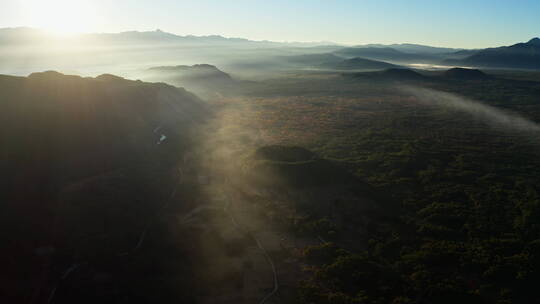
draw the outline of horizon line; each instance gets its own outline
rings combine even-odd
[[[477,47],[473,48],[459,47],[439,46],[416,42],[404,42],[382,43],[378,42],[364,43],[346,43],[331,41],[302,41],[296,40],[292,41],[286,40],[274,40],[262,39],[262,40],[233,36],[228,36],[220,34],[197,35],[191,34],[180,34],[169,31],[165,31],[158,28],[151,30],[129,30],[113,32],[76,32],[65,35],[59,34],[54,31],[38,27],[26,26],[23,25],[19,26],[8,26],[0,27],[0,30],[12,30],[23,29],[39,31],[53,35],[64,36],[93,35],[110,35],[130,33],[148,33],[157,32],[172,35],[183,38],[190,37],[202,38],[213,37],[218,37],[226,39],[232,39],[245,40],[249,42],[270,43],[295,44],[316,44],[316,46],[323,46],[330,45],[354,47],[357,46],[365,46],[376,45],[387,46],[389,47],[393,45],[414,45],[438,48],[443,48],[461,50],[470,50],[487,49],[484,47]],[[540,35],[539,35],[526,41],[518,41],[508,45],[504,44],[496,46],[492,46],[486,48],[493,48],[508,46],[529,41],[536,38],[538,39]]]

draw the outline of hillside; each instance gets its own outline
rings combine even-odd
[[[165,76],[170,76],[178,79],[179,80],[191,81],[208,80],[233,81],[230,75],[220,70],[215,66],[207,64],[196,64],[191,66],[184,65],[172,66],[167,66],[153,67],[148,70],[149,72]]]
[[[185,65],[171,66],[167,66],[153,67],[147,70],[144,75],[144,80],[165,82],[176,86],[185,87],[199,94],[211,93],[215,92],[224,93],[233,90],[239,82],[233,79],[229,74],[222,71],[215,66],[207,64],[197,64],[190,66]]]
[[[453,68],[448,70],[443,74],[446,78],[462,80],[480,80],[489,79],[489,76],[482,72],[482,71],[475,69],[455,68]]]
[[[478,53],[479,52],[483,50],[459,50],[461,51],[452,52],[444,55],[444,59],[446,63],[450,63],[453,61],[463,59]]]
[[[92,175],[94,171],[111,170],[118,166],[117,161],[128,162],[125,152],[132,158],[143,149],[150,149],[156,142],[153,130],[157,127],[168,128],[172,133],[176,126],[192,124],[193,120],[202,115],[203,107],[198,98],[185,90],[162,84],[153,84],[128,80],[107,74],[92,78],[64,75],[56,72],[33,73],[27,77],[0,76],[0,85],[2,125],[5,152],[12,159],[25,159],[24,165],[33,159],[43,162],[48,157],[60,163],[85,164],[86,171],[71,169],[81,176]],[[88,162],[102,165],[107,164],[106,168],[97,168]],[[92,158],[82,163],[82,155]],[[16,166],[12,160],[11,165],[17,170]]]
[[[69,264],[108,258],[133,247],[150,216],[156,212],[175,182],[175,164],[182,158],[182,152],[188,147],[189,131],[204,118],[206,111],[199,98],[188,91],[163,84],[155,84],[128,80],[111,75],[88,78],[64,75],[56,72],[43,72],[24,77],[0,76],[0,134],[2,149],[0,164],[2,170],[0,198],[3,202],[0,214],[0,233],[4,244],[1,257],[3,261],[17,261],[3,267],[2,281],[7,282],[8,294],[22,294],[42,288],[50,290],[61,274],[57,271],[68,268]],[[42,273],[45,261],[54,269]],[[30,281],[25,273],[35,273]],[[81,285],[95,284],[90,281]]]
[[[480,51],[462,60],[461,63],[468,66],[472,66],[496,68],[508,68],[531,69],[540,69],[540,38],[534,38],[525,43],[518,43],[510,46],[495,48],[491,48]]]

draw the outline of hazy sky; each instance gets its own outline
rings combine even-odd
[[[0,0],[0,27],[28,26],[39,27],[62,32],[115,32],[131,30],[150,30],[159,29],[178,34],[208,35],[215,34],[231,37],[240,37],[258,40],[291,41],[330,41],[352,44],[377,43],[418,43],[438,46],[465,47],[469,48],[506,45],[527,40],[540,35],[540,0],[446,0],[442,1],[412,0],[257,0],[150,0]]]

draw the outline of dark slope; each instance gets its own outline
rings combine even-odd
[[[185,65],[173,66],[168,66],[154,67],[147,70],[145,77],[145,79],[152,81],[159,81],[168,83],[177,86],[185,87],[199,94],[216,93],[228,93],[236,90],[240,82],[232,78],[229,74],[222,71],[215,66],[207,64],[197,64],[190,66]]]
[[[22,303],[22,296],[34,295],[34,303],[44,303],[64,271],[72,264],[90,262],[74,275],[91,277],[98,271],[107,272],[109,278],[104,289],[92,290],[100,285],[91,279],[78,282],[72,289],[61,288],[75,297],[61,300],[66,294],[59,291],[55,303],[91,302],[114,303],[126,296],[125,289],[134,286],[123,279],[149,283],[150,278],[141,277],[138,272],[130,279],[117,269],[99,270],[94,267],[110,264],[107,260],[134,247],[141,232],[150,218],[160,207],[175,183],[175,166],[189,142],[189,129],[205,116],[205,110],[198,98],[185,90],[166,85],[127,80],[111,75],[104,75],[94,78],[63,75],[55,72],[45,72],[23,77],[0,76],[0,129],[1,149],[0,166],[2,170],[0,198],[2,202],[0,213],[0,236],[3,246],[1,255],[4,265],[0,278],[3,283],[2,294],[9,303]],[[158,296],[149,284],[145,292]],[[123,295],[109,294],[115,288]],[[162,260],[155,263],[157,270]]]
[[[178,125],[188,125],[202,114],[203,108],[197,97],[185,90],[162,84],[154,84],[127,80],[111,75],[104,75],[94,78],[83,78],[76,76],[69,76],[54,72],[34,73],[26,78],[3,76],[0,81],[3,150],[12,160],[21,159],[24,164],[33,159],[41,163],[47,163],[51,166],[72,165],[67,168],[76,176],[85,176],[92,175],[94,171],[110,170],[118,166],[119,162],[129,162],[129,157],[137,157],[137,153],[144,153],[156,143],[156,135],[152,132],[159,125],[173,130]],[[81,159],[83,155],[89,159]],[[60,172],[67,175],[65,171]]]
[[[362,58],[357,57],[355,58],[348,59],[335,63],[326,63],[321,66],[327,68],[341,70],[353,70],[357,69],[359,70],[363,69],[368,70],[379,70],[399,67],[399,66],[392,64],[380,61],[373,60]]]
[[[519,43],[511,46],[485,49],[471,56],[466,58],[461,61],[463,65],[474,66],[498,68],[508,68],[531,69],[540,69],[540,38],[535,38],[525,43]]]
[[[483,50],[463,50],[459,51],[453,52],[445,54],[444,53],[444,57],[446,62],[450,62],[464,59],[465,58],[469,57],[476,54]]]
[[[475,69],[456,68],[452,68],[444,72],[444,77],[451,79],[458,80],[483,80],[491,78],[486,74],[479,70]]]
[[[213,79],[217,80],[228,81],[232,80],[230,75],[220,70],[216,67],[212,65],[206,64],[198,64],[190,66],[184,65],[173,66],[169,66],[153,67],[148,70],[153,73],[158,73],[162,75],[168,75],[188,80],[204,80]]]

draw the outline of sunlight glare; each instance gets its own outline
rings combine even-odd
[[[28,26],[40,28],[60,35],[66,35],[93,31],[98,24],[95,8],[89,0],[22,0],[22,11],[26,20],[25,22]]]

